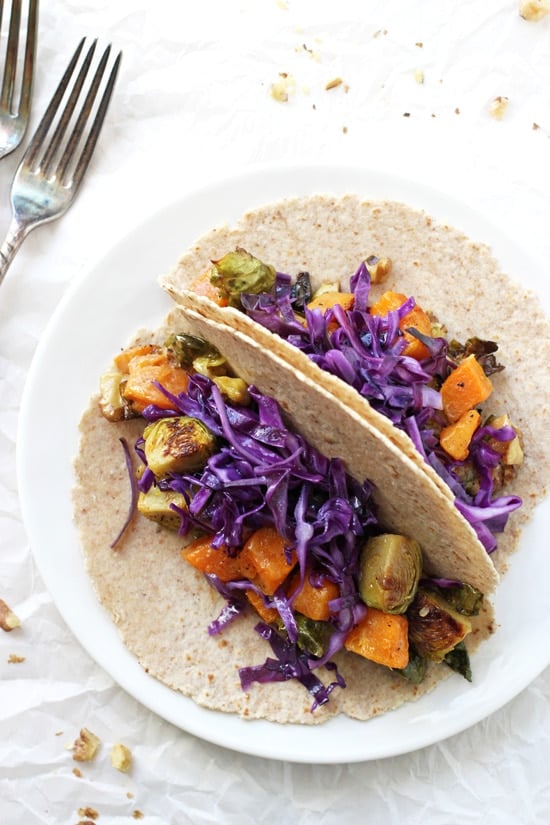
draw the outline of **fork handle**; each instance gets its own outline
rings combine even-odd
[[[0,286],[15,256],[28,232],[29,228],[22,224],[14,218],[12,220],[5,238],[0,249]]]

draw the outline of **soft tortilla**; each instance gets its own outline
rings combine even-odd
[[[262,662],[271,651],[252,629],[257,621],[252,615],[241,618],[217,638],[208,636],[207,625],[216,617],[224,602],[181,557],[182,538],[137,516],[128,529],[119,550],[111,550],[111,544],[126,516],[130,494],[126,466],[119,439],[124,436],[131,445],[143,428],[141,419],[113,424],[102,418],[95,397],[81,420],[81,448],[75,464],[74,510],[87,567],[99,600],[111,614],[125,644],[148,674],[210,709],[236,713],[247,719],[259,718],[281,723],[317,724],[340,712],[363,721],[422,695],[452,673],[446,666],[432,666],[421,686],[410,685],[402,677],[353,654],[342,653],[335,657],[348,688],[334,691],[328,704],[311,713],[311,698],[300,684],[292,682],[254,686],[249,692],[242,692],[238,676],[239,667]],[[168,327],[204,336],[252,374],[257,385],[274,388],[285,397],[287,410],[309,410],[312,418],[297,416],[306,428],[313,427],[317,448],[334,445],[334,430],[324,424],[338,423],[331,395],[316,416],[311,404],[325,391],[313,392],[310,383],[282,362],[270,363],[270,357],[254,342],[198,315],[177,309],[168,317]],[[387,468],[392,496],[398,496],[410,516],[417,502],[414,479],[421,489],[424,481],[415,468],[402,470],[406,462],[393,445],[384,443],[376,433],[369,446],[381,456],[376,463]],[[492,632],[492,608],[487,601],[483,613],[473,622],[474,630],[467,641],[471,650]],[[345,427],[337,437],[351,439],[352,431]],[[394,483],[394,477],[412,481],[412,487]],[[152,340],[154,336],[143,331],[138,340]],[[440,572],[450,576],[454,571],[442,565]],[[164,328],[155,339],[162,340],[166,332]],[[431,511],[424,518],[433,520]],[[325,673],[327,683],[333,677]],[[371,436],[364,434],[365,444]]]
[[[338,197],[319,195],[293,198],[246,213],[234,227],[217,227],[199,239],[170,273],[161,277],[161,284],[177,302],[254,339],[262,349],[281,358],[318,388],[330,392],[351,421],[359,417],[367,428],[372,427],[390,441],[438,487],[442,495],[452,500],[450,490],[421,458],[408,436],[371,408],[357,392],[337,378],[322,371],[307,356],[236,309],[222,308],[193,292],[192,283],[215,260],[238,245],[280,270],[292,274],[309,271],[314,288],[324,281],[339,281],[345,286],[361,260],[373,254],[390,257],[394,266],[387,282],[372,289],[373,296],[390,288],[414,296],[423,308],[433,311],[448,328],[449,336],[463,340],[473,335],[499,342],[499,358],[507,369],[493,377],[495,392],[485,407],[486,412],[507,413],[522,432],[527,472],[521,470],[512,491],[523,498],[524,505],[510,517],[506,532],[498,537],[499,549],[491,558],[499,572],[506,570],[508,554],[517,544],[522,525],[528,520],[537,502],[546,495],[550,480],[550,394],[545,365],[550,361],[550,325],[534,295],[504,275],[487,247],[473,242],[459,231],[437,222],[427,215],[395,201],[372,202],[353,195]],[[481,567],[483,548],[470,534]]]

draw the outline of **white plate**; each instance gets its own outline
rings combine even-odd
[[[18,443],[18,472],[23,512],[38,567],[63,617],[85,649],[127,692],[167,721],[206,740],[239,751],[271,758],[312,763],[352,762],[396,755],[428,745],[468,728],[508,702],[550,663],[550,613],[547,609],[547,583],[550,577],[550,560],[543,537],[550,532],[550,501],[539,507],[496,597],[496,608],[500,629],[473,658],[475,681],[471,686],[454,676],[419,701],[365,723],[339,718],[314,727],[283,726],[261,721],[244,721],[234,716],[205,710],[148,676],[122,644],[114,625],[97,601],[84,567],[71,512],[72,462],[78,447],[78,422],[101,373],[121,344],[140,326],[157,326],[171,304],[157,285],[157,275],[167,270],[196,238],[215,225],[235,220],[246,210],[289,195],[319,192],[338,194],[353,192],[369,198],[386,198],[404,201],[462,229],[473,238],[489,243],[508,273],[521,272],[524,282],[538,290],[548,310],[550,303],[544,273],[524,252],[480,216],[444,195],[411,181],[364,169],[302,167],[256,171],[191,193],[153,215],[123,239],[70,287],[42,339],[31,367],[21,409]],[[62,406],[44,403],[54,385],[64,389]]]

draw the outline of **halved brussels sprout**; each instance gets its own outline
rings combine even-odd
[[[483,595],[478,589],[467,583],[458,582],[441,584],[440,585],[437,579],[424,581],[423,584],[428,588],[436,591],[460,614],[468,616],[474,616],[479,614],[483,601]]]
[[[173,355],[174,358],[181,367],[190,368],[197,357],[206,355],[216,350],[204,339],[184,333],[172,333],[165,340],[164,345]]]
[[[419,586],[415,597],[407,612],[407,617],[409,621],[409,638],[419,655],[423,656],[433,661],[441,662],[471,631],[471,623],[467,618],[452,607],[439,593]]]
[[[359,590],[362,599],[368,606],[377,608],[387,613],[404,613],[414,597],[422,570],[422,555],[419,543],[400,534],[382,534],[369,539],[363,548],[360,561]]]
[[[216,449],[216,438],[205,425],[198,419],[186,416],[179,416],[160,419],[146,427],[143,434],[145,441],[144,449],[148,465],[158,479],[172,473],[180,473],[191,472],[202,468]]]
[[[171,506],[172,504],[183,510],[187,508],[187,504],[183,495],[171,490],[162,490],[157,485],[152,485],[147,492],[140,492],[138,497],[137,508],[142,515],[166,528],[176,531],[181,527],[181,517]]]
[[[131,409],[127,401],[123,398],[122,391],[123,385],[127,377],[117,369],[114,368],[104,372],[100,378],[100,392],[99,405],[103,416],[110,421],[120,421],[138,416]]]
[[[258,294],[262,292],[267,292],[273,289],[276,279],[276,270],[271,266],[264,263],[239,246],[235,251],[228,253],[220,259],[213,262],[213,268],[210,278],[212,284],[220,291],[221,295],[227,299],[230,306],[241,307],[241,293],[248,293]]]

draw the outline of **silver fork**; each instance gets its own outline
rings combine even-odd
[[[31,230],[41,224],[62,216],[72,204],[88,166],[103,124],[113,91],[122,55],[118,54],[112,67],[102,95],[94,110],[94,105],[109,58],[111,49],[110,44],[104,51],[78,113],[76,107],[90,69],[96,46],[96,40],[91,44],[78,71],[64,107],[55,126],[54,121],[75,70],[85,42],[83,37],[76,50],[17,169],[11,188],[12,221],[0,250],[0,285],[21,244]],[[74,115],[75,120],[71,130],[67,132]]]
[[[22,4],[21,0],[12,0],[6,55],[0,98],[0,158],[6,156],[19,145],[25,133],[29,118],[35,59],[38,15],[38,0],[30,0],[28,9],[23,70],[18,100],[16,100],[16,88],[17,60],[21,35],[21,18]],[[0,23],[3,15],[3,0],[0,0]]]

